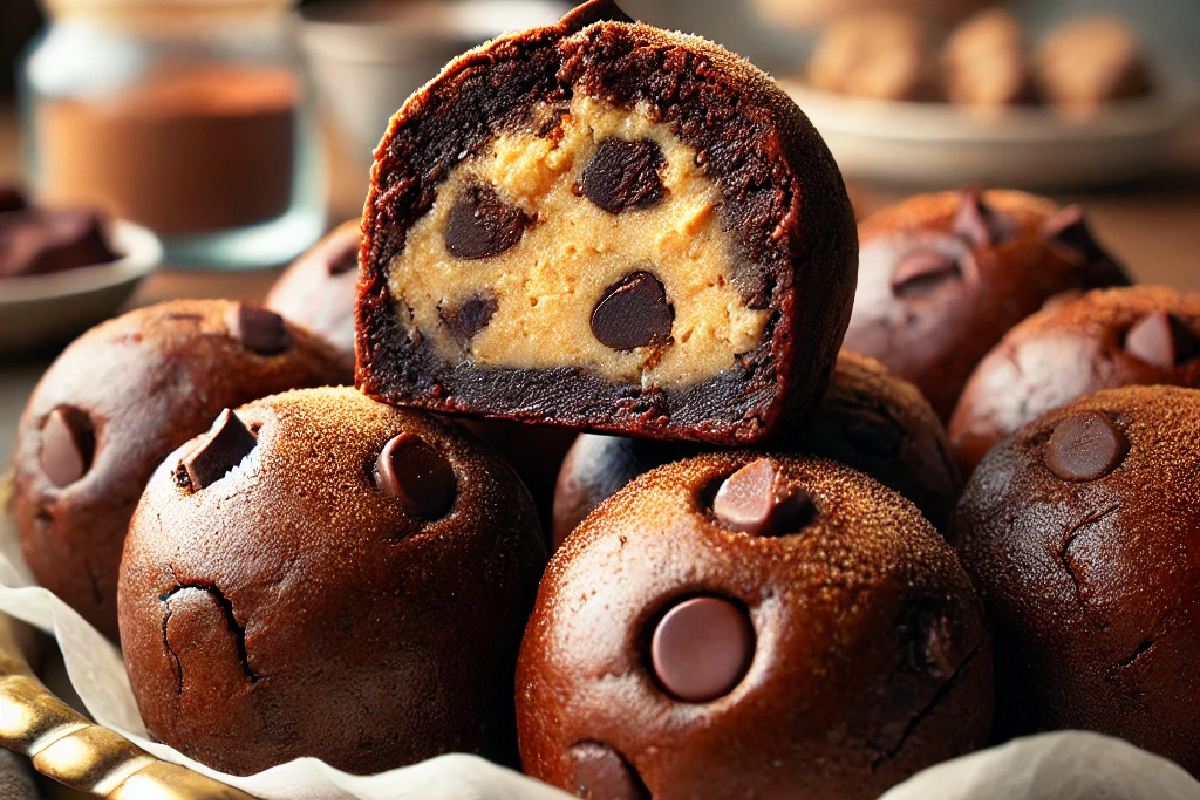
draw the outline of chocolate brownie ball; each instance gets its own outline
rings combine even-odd
[[[423,414],[377,404],[351,389],[316,389],[273,396],[219,416],[210,431],[171,454],[154,475],[132,521],[121,568],[118,601],[125,662],[141,714],[153,736],[213,768],[243,776],[308,755],[351,773],[375,773],[451,752],[472,752],[507,761],[516,757],[512,685],[517,650],[547,556],[532,504],[518,478],[499,456],[458,427]]]
[[[961,488],[961,477],[950,450],[943,426],[916,387],[888,373],[880,363],[849,351],[841,351],[828,391],[811,419],[793,436],[770,445],[775,450],[809,454],[841,462],[882,482],[912,501],[939,530],[946,530]],[[560,470],[554,501],[553,538],[557,547],[594,508],[636,477],[657,467],[704,452],[701,445],[584,434],[577,439]]]
[[[460,58],[406,103],[394,118],[379,148],[365,211],[358,318],[358,386],[373,398],[399,405],[618,433],[734,444],[761,441],[810,411],[824,391],[849,317],[856,271],[853,213],[837,166],[814,128],[778,84],[746,62],[705,40],[632,23],[611,3],[592,0],[555,25],[504,37]]]
[[[1065,116],[1075,119],[1085,119],[1094,115],[1104,105],[1111,102],[1145,95],[1151,91],[1153,84],[1150,67],[1130,23],[1118,17],[1106,15],[1098,15],[1071,20],[1049,34],[1038,46],[1034,61],[1037,80],[1042,94]]]
[[[942,419],[947,421],[972,370],[1009,329],[1060,293],[1129,284],[1125,271],[1096,241],[1077,206],[1059,209],[1048,200],[1012,191],[963,191],[916,196],[871,216],[860,226],[860,281],[844,346],[878,359],[896,374],[916,384]]]
[[[1038,729],[1087,729],[1116,736],[1174,760],[1194,774],[1200,774],[1200,624],[1200,512],[1195,496],[1200,476],[1200,391],[1157,386],[1105,390],[1039,417],[987,454],[972,477],[957,510],[954,535],[964,564],[978,587],[995,634],[998,730],[1007,735]]]
[[[30,398],[18,426],[13,466],[15,489],[11,505],[23,553],[36,579],[111,638],[117,635],[115,596],[122,546],[136,503],[153,471],[167,454],[207,428],[222,409],[292,388],[335,384],[349,379],[345,365],[327,344],[269,311],[230,301],[177,301],[137,310],[98,326],[71,344],[48,370]]]
[[[1162,287],[1134,287],[1097,291],[1045,309],[1012,329],[978,366],[963,391],[950,424],[950,440],[961,463],[969,470],[975,467],[991,447],[1046,412],[1100,390],[1128,385],[1166,384],[1200,388],[1200,296]]]
[[[521,648],[517,674],[517,715],[521,757],[525,772],[585,798],[744,798],[869,799],[923,768],[985,744],[992,715],[991,654],[977,598],[952,549],[909,502],[871,479],[833,462],[747,453],[703,455],[644,474],[593,512],[552,558]]]
[[[995,112],[1018,103],[1031,100],[1033,96],[1033,84],[1024,49],[1023,33],[1016,17],[1006,9],[992,8],[981,12],[966,21],[952,33],[942,50],[942,65],[947,97],[950,102],[982,112]]]
[[[354,360],[354,306],[358,276],[357,259],[362,240],[359,220],[353,220],[337,227],[288,268],[272,288],[263,305],[289,320],[321,335],[343,354],[350,365]]]
[[[827,27],[821,34],[808,65],[808,80],[815,87],[832,93],[889,101],[927,99],[934,89],[934,60],[921,19],[917,15],[898,10],[874,10],[844,16]]]

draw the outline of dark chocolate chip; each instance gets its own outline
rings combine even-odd
[[[445,458],[416,434],[405,432],[393,438],[385,445],[376,462],[376,485],[381,492],[402,502],[414,516],[426,520],[439,519],[447,514],[453,506],[457,490],[457,479],[452,468]]]
[[[271,356],[283,353],[291,347],[291,338],[283,318],[277,313],[261,308],[240,303],[228,311],[226,322],[230,335],[239,340],[245,348],[260,355]]]
[[[1044,464],[1062,480],[1077,481],[1094,480],[1109,474],[1121,463],[1129,450],[1129,442],[1125,436],[1105,414],[1093,411],[1080,413],[1069,417],[1059,423],[1047,443],[1044,456]]]
[[[338,247],[335,251],[330,253],[327,263],[327,273],[331,278],[348,273],[358,268],[359,240],[351,239]]]
[[[1071,205],[1062,209],[1044,223],[1042,229],[1043,238],[1075,253],[1086,262],[1108,257],[1095,238],[1087,222],[1082,208],[1078,205]]]
[[[649,797],[635,770],[610,746],[593,742],[581,742],[571,747],[573,784],[576,795],[587,800],[644,800]]]
[[[612,0],[589,0],[571,10],[558,23],[569,32],[573,33],[596,22],[609,21],[630,23],[634,21]]]
[[[667,297],[664,287],[654,275],[643,270],[629,275],[607,290],[594,309],[591,321],[592,332],[600,342],[613,350],[629,350],[649,345],[662,346],[670,343],[670,335],[674,320],[674,310]]]
[[[612,138],[603,141],[585,169],[582,178],[582,192],[593,204],[610,213],[617,214],[629,208],[644,207],[659,202],[663,196],[663,186],[660,172],[665,163],[664,155],[656,142],[646,139],[635,141]]]
[[[462,343],[468,341],[489,324],[498,307],[497,301],[492,297],[472,297],[458,307],[449,311],[441,311],[440,316],[453,336]]]
[[[651,659],[654,672],[665,689],[675,697],[686,702],[707,702],[728,694],[741,680],[748,668],[754,652],[754,632],[748,616],[741,607],[727,599],[716,597],[697,597],[683,601],[669,610],[654,629],[651,645]]]
[[[954,220],[953,229],[955,234],[977,248],[994,247],[1004,242],[1012,233],[1012,225],[985,203],[980,192],[972,190],[962,192],[962,200]]]
[[[811,522],[816,513],[812,500],[804,489],[784,476],[777,463],[769,458],[759,458],[740,469],[723,482],[714,499],[713,510],[717,519],[730,528],[753,535],[774,536],[797,532]]]
[[[210,429],[182,460],[181,464],[193,490],[202,490],[220,480],[241,463],[243,459],[253,451],[257,443],[255,436],[247,429],[238,416],[228,409],[224,409]]]
[[[908,294],[927,289],[954,279],[962,279],[962,273],[958,261],[950,255],[932,249],[913,252],[900,261],[892,276],[892,290],[897,295]]]
[[[0,185],[0,213],[23,211],[28,208],[28,202],[25,194],[20,188],[15,185]]]
[[[444,236],[445,247],[455,257],[466,259],[480,259],[496,256],[510,249],[520,241],[528,221],[526,215],[518,208],[505,204],[491,186],[471,183],[457,200],[450,212]]]
[[[88,414],[76,407],[65,406],[54,409],[46,418],[41,429],[40,463],[43,472],[54,485],[61,488],[78,481],[90,470],[94,459],[96,439],[94,426]]]
[[[1124,348],[1127,353],[1149,364],[1164,370],[1170,370],[1197,355],[1197,342],[1191,331],[1177,318],[1161,309],[1147,315],[1130,328],[1125,339]]]

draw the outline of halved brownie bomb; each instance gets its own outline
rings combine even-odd
[[[1166,287],[1135,287],[1092,292],[1074,300],[1051,306],[1014,327],[976,368],[962,394],[950,424],[950,437],[958,458],[967,469],[973,469],[991,447],[1046,412],[1100,390],[1128,385],[1169,384],[1200,388],[1200,294],[1183,295]]]
[[[137,310],[92,329],[67,348],[45,374],[29,400],[18,427],[14,459],[13,512],[25,558],[38,582],[55,593],[105,634],[116,639],[116,584],[123,543],[133,511],[151,474],[167,454],[206,429],[221,410],[290,389],[341,383],[351,379],[350,370],[327,343],[266,310],[230,301],[176,301]]]
[[[960,474],[952,456],[943,426],[916,387],[894,376],[875,360],[847,351],[840,352],[829,389],[810,419],[795,433],[772,444],[773,449],[829,458],[869,475],[908,498],[940,531],[946,531],[962,486]],[[639,475],[671,462],[700,454],[705,448],[701,445],[584,434],[579,436],[563,463],[555,493],[553,535],[557,547],[594,508]]]
[[[1049,200],[1012,191],[968,191],[918,195],[873,215],[860,225],[860,281],[844,346],[881,360],[893,372],[917,385],[943,420],[948,420],[963,387],[976,365],[1012,326],[1039,310],[1052,296],[1130,283],[1123,269],[1097,242],[1077,205],[1060,209]]]
[[[1195,498],[1200,481],[1200,391],[1166,386],[1134,386],[1102,391],[1044,415],[993,449],[978,466],[960,502],[953,533],[965,567],[976,582],[995,635],[998,731],[1007,735],[1042,729],[1088,729],[1115,736],[1172,759],[1195,775],[1200,774],[1200,561],[1200,507]]]
[[[342,223],[292,264],[273,286],[263,305],[289,320],[321,335],[353,364],[355,335],[354,306],[359,273],[357,260],[362,240],[359,219]]]
[[[631,23],[611,2],[589,2],[553,26],[502,38],[455,61],[399,111],[378,149],[364,219],[363,273],[358,302],[358,386],[371,396],[393,404],[631,434],[736,444],[759,441],[809,412],[824,390],[849,316],[856,275],[854,216],[835,162],[807,118],[769,77],[711,42]]]
[[[209,432],[171,454],[152,479],[133,519],[122,564],[118,598],[122,644],[130,681],[146,726],[157,738],[215,769],[245,775],[306,755],[353,773],[375,773],[457,750],[504,760],[515,758],[512,684],[517,650],[547,556],[532,503],[516,475],[496,453],[457,427],[423,414],[380,405],[347,388],[289,392],[220,415]]]
[[[953,550],[908,501],[867,477],[832,462],[746,453],[703,455],[644,474],[594,511],[552,558],[521,648],[517,677],[517,717],[522,763],[527,773],[585,798],[673,800],[740,797],[869,800],[921,769],[985,744],[992,716],[991,652],[978,601]]]

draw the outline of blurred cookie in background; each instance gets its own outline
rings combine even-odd
[[[1087,118],[1108,102],[1146,95],[1152,91],[1152,77],[1146,56],[1129,23],[1116,16],[1096,16],[1073,19],[1049,34],[1038,46],[1034,59],[1036,77],[1041,93],[1064,116],[1075,119]]]
[[[814,87],[833,93],[889,101],[928,99],[934,87],[935,66],[924,27],[917,16],[899,11],[875,11],[841,18],[823,31],[808,66],[808,78]]]
[[[1017,103],[1033,99],[1032,83],[1025,52],[1023,31],[1015,16],[1001,7],[983,11],[967,20],[951,34],[942,51],[943,80],[947,98],[950,102],[983,112],[994,112]]]

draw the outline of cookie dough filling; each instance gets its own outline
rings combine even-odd
[[[466,360],[476,366],[535,369],[577,367],[608,380],[650,387],[686,387],[714,377],[761,344],[771,311],[749,308],[733,283],[733,243],[716,213],[721,193],[697,162],[696,152],[673,135],[667,125],[653,121],[646,107],[619,110],[577,91],[568,112],[554,124],[554,110],[544,105],[535,110],[534,119],[550,120],[549,134],[502,133],[479,155],[459,163],[439,186],[435,207],[409,230],[404,249],[390,264],[389,285],[400,318],[412,337],[421,336],[449,364]]]

